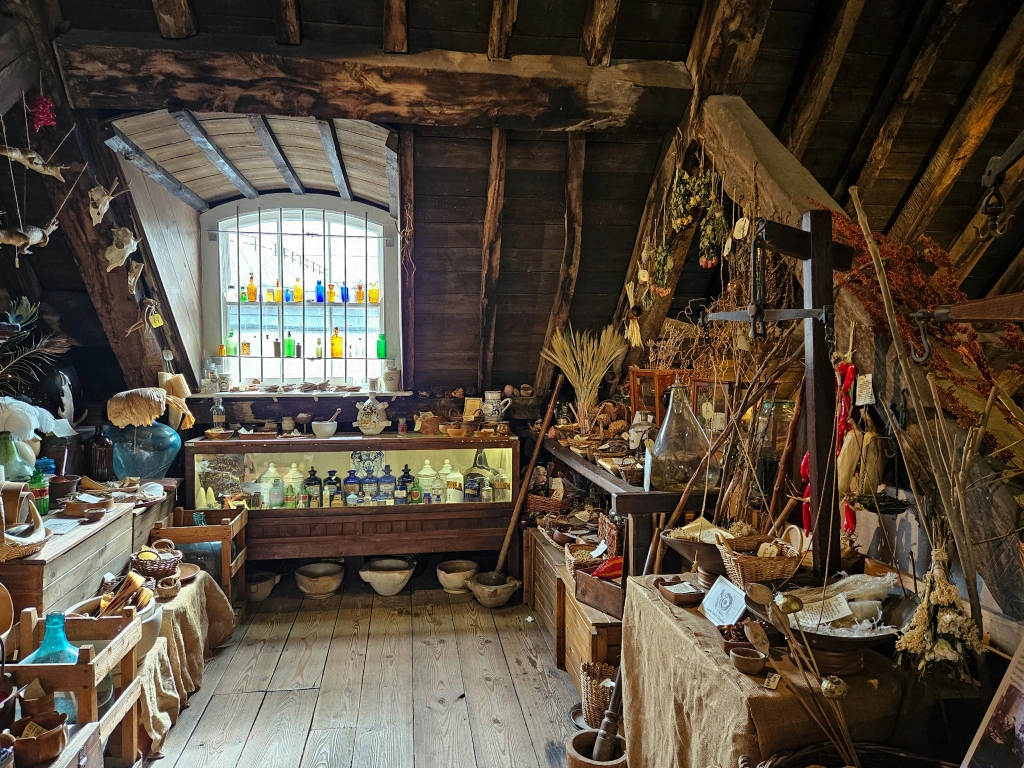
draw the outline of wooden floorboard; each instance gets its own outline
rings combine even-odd
[[[566,673],[555,667],[554,654],[546,632],[536,621],[525,621],[531,612],[526,605],[507,609],[495,610],[491,613],[499,635],[503,651],[527,725],[538,762],[546,768],[564,768],[566,764],[565,742],[577,732],[569,720],[569,711],[575,705],[580,703],[574,686]]]
[[[540,768],[530,741],[530,735],[502,649],[501,643],[490,611],[484,608],[469,595],[452,595],[451,604],[460,661],[467,699],[477,765],[489,768]]]
[[[287,690],[319,687],[341,604],[341,596],[336,595],[323,600],[304,599],[293,624],[269,686],[269,690]]]
[[[442,589],[415,591],[412,597],[414,746],[416,768],[476,768],[477,764],[474,753],[467,706],[449,597]]]
[[[298,597],[285,596],[279,597],[275,595],[265,600],[249,626],[244,639],[236,649],[230,664],[223,676],[216,692],[220,694],[260,691],[267,691],[301,603]]]
[[[372,590],[362,581],[350,580],[345,584],[340,608],[331,640],[312,724],[313,730],[331,730],[356,727],[357,722],[373,596]]]
[[[301,761],[316,701],[316,691],[312,689],[287,691],[273,691],[266,694],[248,740],[237,763],[238,768],[299,768]]]
[[[349,768],[352,763],[355,735],[355,728],[336,728],[323,730],[312,730],[308,735],[302,759],[301,768]]]
[[[187,747],[174,765],[177,768],[233,768],[237,765],[260,709],[265,693],[255,692],[213,696],[206,708],[201,719],[189,738]]]
[[[411,596],[407,593],[389,597],[374,596],[360,699],[353,765],[362,768],[413,768],[413,708],[410,693],[412,686],[412,643]]]

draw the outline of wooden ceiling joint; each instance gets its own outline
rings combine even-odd
[[[12,19],[0,18],[0,116],[19,101],[23,93],[39,86],[39,67],[33,52],[28,27],[23,23]]]
[[[620,0],[587,0],[581,43],[581,52],[589,65],[610,66],[617,19],[620,6]]]
[[[301,19],[297,0],[274,0],[275,22],[275,32],[277,42],[282,45],[299,45],[302,41]]]
[[[815,41],[797,91],[785,116],[778,134],[781,141],[797,159],[801,159],[828,100],[831,90],[864,7],[865,0],[843,0],[834,4],[826,4],[826,16],[819,35],[813,35]]]
[[[862,201],[869,199],[871,189],[887,160],[894,141],[908,113],[916,101],[937,59],[939,50],[948,38],[968,0],[927,0],[922,12],[918,15],[898,58],[885,77],[886,85],[866,121],[841,177],[834,187],[833,197],[844,200],[851,185],[856,185]],[[847,213],[853,214],[852,202]]]
[[[408,53],[407,4],[406,0],[384,0],[383,33],[383,51],[389,53]]]
[[[353,198],[349,181],[338,139],[335,125],[333,120],[317,119],[317,126],[330,169],[339,195],[344,201],[352,201]]]
[[[988,293],[987,297],[992,297],[1014,293],[1024,290],[1024,248],[1022,248]]]
[[[400,215],[400,193],[399,170],[399,133],[391,131],[385,143],[385,171],[388,189],[388,210],[393,219],[399,220]]]
[[[104,142],[111,150],[120,154],[130,163],[167,191],[199,212],[207,211],[210,207],[205,200],[179,181],[159,164],[154,161],[114,124],[107,124],[104,129]]]
[[[518,7],[518,0],[492,0],[490,25],[489,26],[487,57],[491,60],[510,58],[509,53],[509,42],[517,15]]]
[[[481,346],[477,382],[478,390],[482,392],[493,385],[493,365],[498,296],[498,283],[500,268],[507,142],[506,133],[503,129],[492,128],[486,207],[483,228],[481,287],[480,291],[481,333]]]
[[[212,139],[192,112],[180,105],[172,104],[168,106],[168,113],[172,116],[188,137],[195,145],[228,181],[245,197],[249,199],[255,199],[259,196],[259,192],[245,177],[223,151]]]
[[[305,189],[282,149],[269,123],[264,115],[250,114],[248,120],[254,132],[276,168],[292,193],[298,195],[305,195]]]
[[[153,9],[156,16],[158,27],[162,36],[168,39],[181,39],[193,36],[199,31],[198,20],[191,0],[152,0]]]
[[[894,216],[888,234],[896,243],[911,243],[923,234],[964,168],[987,134],[1000,111],[1010,97],[1018,70],[1024,62],[1024,5],[1014,16],[960,110],[951,124],[921,177],[917,181],[904,204]]]

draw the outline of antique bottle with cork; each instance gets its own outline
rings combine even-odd
[[[226,428],[226,411],[223,405],[223,399],[220,397],[215,397],[213,406],[211,408],[211,419],[214,429],[222,429]]]
[[[314,508],[323,506],[323,482],[317,475],[315,468],[311,467],[308,471],[309,476],[304,482],[305,491],[308,498],[308,507]]]

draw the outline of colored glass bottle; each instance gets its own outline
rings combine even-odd
[[[364,303],[365,299],[365,292],[361,280],[357,285],[355,293],[355,302],[360,304]]]
[[[342,303],[349,303],[349,291],[346,284],[344,282],[340,284],[339,293],[339,301]]]
[[[387,356],[387,343],[385,335],[383,333],[378,335],[378,338],[376,342],[376,355],[378,359],[385,359]]]
[[[397,483],[397,479],[391,473],[391,469],[390,465],[385,465],[384,472],[378,480],[378,489],[380,493],[384,494],[385,498],[394,499]]]
[[[343,338],[339,333],[339,329],[335,327],[330,340],[330,349],[332,358],[344,358],[344,347]]]
[[[48,514],[50,505],[49,492],[49,480],[43,474],[38,464],[34,470],[28,483],[28,487],[33,496],[36,508],[40,515],[44,515]]]
[[[292,337],[290,330],[284,340],[283,348],[284,352],[284,357],[292,358],[296,356],[295,349],[295,341]]]
[[[373,473],[371,464],[367,463],[366,468],[366,475],[361,479],[360,488],[368,500],[374,500],[378,494],[379,488],[379,480]]]
[[[79,650],[68,641],[65,630],[65,616],[63,612],[51,612],[46,614],[44,638],[39,648],[24,658],[21,663],[28,664],[77,663]]]
[[[227,339],[225,341],[225,347],[226,355],[232,357],[238,356],[238,342],[233,330],[228,333]]]
[[[285,287],[283,290],[283,297],[284,303],[292,303],[293,299],[292,295],[292,291],[290,287]]]
[[[238,299],[240,303],[247,303],[248,301],[247,290],[243,287],[239,289],[238,295]],[[233,290],[233,286],[231,286],[231,290]]]
[[[327,303],[334,303],[336,298],[336,292],[335,288],[334,283],[329,283],[327,291]]]
[[[356,470],[352,469],[348,471],[348,475],[344,480],[343,485],[345,498],[348,499],[351,494],[355,494],[358,496],[360,489],[360,481],[356,474]]]
[[[307,498],[308,507],[313,508],[322,507],[323,489],[323,481],[317,476],[315,468],[311,467],[308,472],[309,476],[304,482],[305,491]]]
[[[240,352],[242,356],[247,356],[251,355],[251,343],[248,341],[242,341],[240,347]]]
[[[340,482],[336,476],[336,470],[328,470],[328,478],[323,481],[323,506],[327,507],[334,506],[334,499],[340,492]]]
[[[423,503],[423,492],[419,483],[415,479],[408,485],[407,498],[407,504],[419,504]]]
[[[254,274],[250,271],[249,280],[246,289],[247,302],[256,302],[258,297],[257,294],[257,288],[254,282]]]
[[[106,482],[114,479],[113,462],[113,443],[109,438],[102,434],[102,427],[97,425],[93,436],[86,441],[84,448],[86,462],[87,476],[99,482]],[[8,468],[7,480],[27,481],[29,476],[27,475],[20,479],[11,475]],[[4,433],[0,433],[0,462],[3,462],[2,449]],[[9,441],[10,434],[6,433]],[[16,450],[11,442],[12,449]]]
[[[303,302],[303,289],[299,278],[296,278],[295,284],[292,293],[294,303],[295,302]]]
[[[270,303],[274,302],[274,293],[273,288],[269,287],[266,290],[265,298],[265,302]]]
[[[282,300],[282,291],[280,283],[280,279],[275,281],[275,286],[273,290],[273,301],[279,304]]]
[[[324,287],[322,281],[318,280],[315,289],[315,301],[318,303],[324,303]]]
[[[323,351],[322,340],[319,336],[317,339],[315,351],[315,357],[319,359],[323,357]]]
[[[273,357],[277,358],[281,357],[282,349],[281,342],[279,338],[275,338],[273,344]]]
[[[379,288],[377,282],[373,282],[369,284],[368,293],[368,299],[370,304],[375,304],[379,303]]]

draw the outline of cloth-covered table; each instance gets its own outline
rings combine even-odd
[[[785,683],[774,691],[763,687],[764,676],[746,676],[736,670],[715,638],[716,629],[701,613],[669,605],[653,586],[653,575],[629,579],[622,628],[622,667],[625,733],[629,768],[736,768],[739,756],[749,756],[754,764],[781,752],[827,740]],[[907,678],[882,656],[868,650],[863,672],[845,678],[851,691],[843,701],[843,709],[854,740],[892,744]]]
[[[154,646],[145,657],[139,671],[139,676],[142,680],[142,691],[140,697],[140,721],[151,742],[150,753],[159,753],[167,733],[176,721],[180,711],[181,700],[177,692],[169,655],[167,639],[163,637],[158,637]]]

